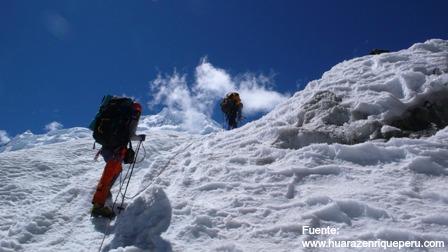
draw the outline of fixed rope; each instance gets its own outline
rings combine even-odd
[[[133,196],[131,197],[127,197],[125,196],[127,189],[129,185],[130,178],[131,178],[136,161],[140,148],[141,144],[140,140],[138,147],[134,160],[134,161],[130,167],[123,180],[124,181],[120,183],[120,187],[119,192],[116,197],[113,203],[112,209],[113,209],[115,205],[119,195],[120,194],[127,177],[130,172],[130,175],[126,185],[125,192],[121,195],[123,196],[121,206],[119,207],[120,211],[119,213],[121,212],[124,201],[124,199],[133,199],[146,190],[155,180],[157,178],[164,172],[169,165],[172,160],[180,154],[182,153],[194,143],[196,141],[193,141],[190,143],[184,148],[173,155],[159,172],[150,182],[147,186],[138,192]],[[106,229],[99,248],[98,252],[100,252],[104,243],[112,219],[109,219],[107,225]]]
[[[119,208],[119,212],[120,214],[123,209],[123,206],[125,198],[126,193],[130,182],[135,165],[136,161],[140,148],[142,142],[140,141],[138,146],[137,151],[135,155],[134,160],[132,164],[132,166],[130,170],[130,174],[128,179],[127,182],[124,193],[123,194],[122,200],[121,204]],[[125,179],[126,181],[126,177],[125,175]],[[117,193],[117,197],[118,199],[118,195]],[[129,169],[128,172],[129,174]],[[120,191],[121,193],[121,190]]]
[[[152,185],[152,184],[166,169],[169,165],[172,160],[180,154],[182,153],[194,143],[194,141],[193,141],[184,148],[173,155],[165,164],[156,176],[150,181],[150,183],[141,190],[137,192],[134,196],[125,199],[133,199],[143,192]]]
[[[123,209],[123,207],[125,196],[133,171],[140,148],[142,144],[142,140],[141,142],[140,140],[135,155],[133,162],[129,166],[129,168],[125,176],[124,180],[120,183],[120,187],[112,206],[112,212],[114,208],[125,183],[127,177],[129,176],[123,196],[122,201],[120,207],[118,207],[119,211],[118,215],[119,214],[120,214]],[[98,252],[100,252],[102,248],[110,226],[110,224],[112,220],[113,219],[109,218],[100,246],[98,250]]]
[[[107,235],[108,230],[109,230],[111,219],[109,219],[104,233],[100,246],[98,250],[98,252],[101,252],[102,247],[103,247],[104,242]]]

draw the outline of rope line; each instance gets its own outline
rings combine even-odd
[[[136,161],[140,148],[141,144],[140,140],[134,160],[133,164],[130,164],[129,168],[127,172],[123,181],[120,181],[120,187],[116,197],[113,203],[112,207],[112,211],[117,201],[120,194],[123,196],[121,206],[119,207],[120,211],[119,213],[121,212],[124,201],[124,199],[133,199],[146,190],[155,180],[157,178],[164,172],[169,165],[172,160],[176,157],[182,153],[194,143],[196,141],[193,141],[187,145],[187,146],[176,153],[170,158],[164,166],[159,172],[150,182],[147,186],[135,194],[134,196],[130,197],[126,197],[126,192],[129,185],[130,180]],[[98,252],[101,252],[107,233],[111,223],[112,219],[109,219],[107,225],[106,229],[101,242]],[[124,193],[121,193],[124,184],[126,180],[129,173],[130,173]],[[145,150],[145,156],[146,154],[146,148]],[[143,160],[139,161],[140,162]]]
[[[107,223],[106,229],[101,242],[100,246],[98,250],[98,252],[102,252],[101,251],[102,248],[106,237],[110,226],[111,220],[110,218]]]
[[[134,162],[132,164],[132,168],[131,166],[129,178],[127,182],[127,184],[124,191],[121,204],[119,208],[119,214],[123,208],[123,206],[125,197],[132,175],[135,165],[136,160],[140,149],[141,144],[141,140],[138,147],[134,158]],[[128,172],[129,174],[129,170],[128,168]],[[117,197],[118,199],[118,195],[117,193]],[[126,175],[125,178],[126,180]],[[120,191],[121,193],[121,190]],[[115,202],[114,203],[115,205]]]
[[[180,154],[182,153],[195,142],[193,140],[191,143],[186,146],[186,147],[179,151],[175,154],[168,160],[164,166],[159,172],[150,182],[150,183],[141,190],[137,192],[134,196],[130,197],[126,197],[126,199],[133,199],[139,195],[151,186],[154,181],[164,172],[169,165],[172,160]]]
[[[118,192],[116,196],[111,209],[113,210],[115,206],[119,196],[122,190],[129,173],[129,178],[126,186],[121,205],[119,208],[119,214],[120,214],[123,207],[124,200],[127,188],[128,188],[129,184],[132,174],[132,172],[135,166],[136,161],[140,148],[142,144],[142,141],[140,141],[132,164],[130,164],[127,172],[123,181],[120,181],[120,187]],[[109,219],[107,223],[106,229],[103,236],[98,252],[100,252],[102,248],[110,226],[112,219]]]

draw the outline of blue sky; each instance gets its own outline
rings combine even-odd
[[[367,0],[363,1],[347,0],[264,0],[152,0],[115,1],[53,0],[39,1],[27,0],[0,0],[0,112],[0,137],[12,137],[27,130],[37,134],[45,132],[46,125],[57,122],[67,128],[79,126],[86,127],[96,112],[103,94],[127,95],[135,98],[146,106],[143,114],[157,114],[163,105],[173,105],[169,98],[171,90],[163,89],[163,84],[182,91],[191,98],[187,104],[196,104],[196,109],[201,110],[197,103],[204,101],[209,108],[203,110],[219,122],[222,118],[217,109],[217,97],[228,88],[244,89],[251,99],[241,98],[253,108],[247,121],[253,120],[272,108],[258,104],[253,94],[267,95],[274,104],[302,88],[311,80],[319,79],[323,73],[339,62],[367,54],[372,48],[381,48],[393,51],[409,48],[412,44],[435,38],[448,39],[448,0]],[[203,100],[208,91],[213,91],[212,100]],[[153,105],[152,109],[146,108],[149,102]]]

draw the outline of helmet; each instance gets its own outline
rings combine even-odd
[[[238,93],[234,91],[234,92],[229,93],[228,96],[229,99],[233,99],[238,106],[241,102],[241,99],[239,95],[239,93]]]
[[[228,93],[226,96],[227,99],[231,99],[229,98],[235,99],[235,97],[239,97],[239,94],[237,92],[233,91],[233,92]]]
[[[132,107],[132,109],[140,112],[141,114],[142,112],[142,106],[138,103],[134,103]]]

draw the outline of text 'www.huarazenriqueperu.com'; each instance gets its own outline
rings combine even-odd
[[[306,240],[301,242],[304,248],[373,248],[394,249],[417,248],[445,248],[445,241],[390,241],[378,239],[379,240],[336,240],[328,239],[326,240]],[[302,226],[302,234],[321,235],[335,235],[339,234],[339,228],[325,227],[327,228],[313,228],[309,226]]]
[[[342,240],[333,240],[330,239],[322,241],[302,241],[302,246],[305,248],[377,248],[390,249],[421,248],[444,248],[445,246],[444,241],[388,241],[379,239],[374,241],[364,241]]]

